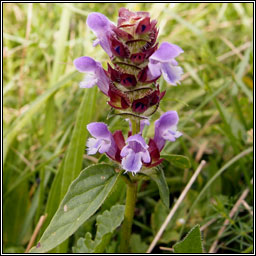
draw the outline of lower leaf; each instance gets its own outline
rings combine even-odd
[[[174,166],[182,169],[189,168],[190,168],[191,164],[189,158],[185,156],[181,155],[169,154],[165,154],[161,155],[161,158],[163,158],[169,162]]]
[[[112,166],[105,164],[99,164],[90,166],[83,170],[80,174],[71,184],[65,196],[52,220],[42,236],[36,247],[34,247],[29,251],[32,253],[44,253],[54,248],[70,236],[93,214],[97,211],[111,191],[117,179],[118,175]]]
[[[175,253],[203,253],[202,239],[201,236],[200,227],[199,225],[195,225],[197,226],[193,227],[182,241],[175,244],[173,248]]]
[[[80,238],[77,242],[77,246],[73,247],[73,252],[76,253],[103,253],[106,247],[109,243],[113,232],[121,223],[123,221],[124,215],[125,206],[121,205],[114,205],[108,212],[107,210],[101,215],[97,216],[97,231],[96,236],[94,241],[93,242],[91,233],[87,232],[85,236],[85,238]]]
[[[163,169],[162,171],[162,168],[151,168],[153,169],[148,169],[141,172],[143,174],[151,178],[157,184],[159,191],[160,197],[162,201],[167,208],[169,208],[169,188],[167,184]]]

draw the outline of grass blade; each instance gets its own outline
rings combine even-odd
[[[22,128],[28,123],[29,123],[33,115],[40,110],[47,100],[59,90],[66,85],[68,81],[72,79],[76,73],[77,72],[72,72],[65,77],[60,81],[57,83],[50,89],[40,96],[34,101],[31,104],[27,111],[25,112],[15,121],[4,139],[3,144],[4,145],[3,150],[3,165],[4,165],[8,151],[9,151],[11,144]]]
[[[186,217],[183,227],[180,232],[181,235],[183,231],[183,229],[185,226],[186,222],[192,213],[196,205],[203,195],[205,195],[207,190],[214,181],[229,167],[237,161],[247,155],[253,152],[253,147],[250,147],[234,157],[221,168],[217,171],[215,175],[210,179],[201,191],[195,200],[190,208],[190,210]]]
[[[50,81],[50,87],[58,81],[59,77],[63,71],[64,65],[60,65],[62,64],[60,63],[64,61],[65,54],[66,42],[68,37],[69,27],[71,15],[69,8],[66,8],[64,4],[64,6],[62,12],[60,23],[60,27],[59,31],[58,40],[56,46],[56,53],[54,59],[53,67],[51,76]],[[49,139],[54,128],[55,124],[54,119],[55,121],[55,111],[54,96],[50,97],[47,103],[46,108],[46,115],[44,125],[44,137],[46,143]]]

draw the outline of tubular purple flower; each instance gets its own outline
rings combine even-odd
[[[183,51],[179,46],[165,42],[163,42],[157,50],[150,56],[149,60],[148,69],[149,67],[148,73],[148,77],[158,77],[162,74],[164,78],[168,83],[172,85],[177,85],[175,84],[180,82],[179,81],[183,72],[182,68],[178,66],[178,64],[175,58],[180,55]]]
[[[131,172],[135,175],[141,169],[143,162],[146,163],[150,163],[151,160],[150,155],[148,150],[148,146],[145,141],[140,134],[136,134],[134,135],[129,137],[126,141],[127,145],[122,149],[120,154],[122,158],[122,166],[126,171]]]
[[[96,138],[89,138],[87,142],[87,144],[88,150],[87,148],[88,155],[96,154],[99,150],[99,153],[105,153],[109,155],[110,157],[115,158],[115,156],[117,149],[112,133],[108,130],[108,128],[106,124],[102,122],[94,122],[87,125],[87,129],[91,135]]]
[[[80,82],[80,87],[83,88],[90,88],[97,84],[100,90],[106,95],[108,95],[109,85],[109,79],[105,73],[103,68],[102,67],[101,63],[100,63],[89,57],[85,56],[75,59],[74,62],[73,62],[76,68],[79,72],[85,73],[84,81]]]
[[[106,51],[106,52],[111,58],[113,55],[111,49],[109,38],[113,32],[113,28],[115,28],[115,26],[107,17],[100,13],[94,12],[90,14],[89,15],[87,19],[87,24],[89,27],[97,37],[97,39],[93,44],[94,47],[98,44],[100,44],[102,48]]]
[[[177,126],[179,119],[178,115],[176,111],[169,111],[165,113],[159,118],[159,119],[155,121],[155,131],[154,140],[158,148],[159,152],[163,149],[164,146],[166,141],[175,141],[177,137],[178,139],[182,134],[181,132],[177,131]]]

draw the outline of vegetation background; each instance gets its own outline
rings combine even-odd
[[[3,3],[3,126],[4,149],[3,196],[3,232],[4,252],[24,252],[41,215],[48,213],[47,218],[37,237],[37,241],[57,208],[70,183],[83,168],[98,161],[98,157],[88,157],[85,153],[85,143],[87,136],[86,123],[93,121],[105,121],[111,109],[106,103],[106,97],[95,89],[79,89],[78,84],[82,77],[74,68],[72,62],[75,58],[86,55],[107,64],[108,57],[100,47],[93,48],[92,41],[96,38],[86,25],[87,15],[91,12],[100,12],[116,23],[119,7],[126,7],[133,11],[147,11],[158,20],[159,34],[159,42],[167,41],[178,45],[185,50],[178,60],[184,71],[181,84],[173,88],[160,79],[160,87],[167,91],[157,114],[153,115],[151,124],[146,133],[153,135],[153,123],[164,111],[177,110],[180,117],[179,129],[184,135],[174,143],[168,143],[165,149],[165,153],[182,154],[190,158],[191,168],[184,169],[165,164],[164,168],[170,190],[171,207],[182,191],[202,159],[207,163],[165,231],[163,236],[153,251],[160,253],[172,253],[172,245],[181,239],[192,226],[200,223],[204,247],[207,253],[218,237],[216,253],[253,252],[253,219],[252,215],[253,191],[251,180],[253,176],[253,45],[253,3],[75,3],[71,4],[51,3]],[[132,244],[133,252],[145,252],[169,211],[161,203],[156,184],[148,180],[140,184],[133,229]],[[95,215],[70,238],[67,251],[71,252],[78,238],[88,231],[95,232]],[[125,192],[124,185],[120,181],[115,194],[101,207],[101,212],[116,203],[124,204]],[[107,119],[112,131],[119,129],[127,130],[129,124],[117,117]],[[247,196],[235,210],[232,220],[229,216],[231,210],[244,191],[248,192]],[[217,235],[225,220],[229,220],[228,224],[220,236]],[[107,253],[115,250],[115,240],[106,249]]]

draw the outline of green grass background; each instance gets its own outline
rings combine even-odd
[[[75,58],[85,55],[93,57],[106,67],[108,56],[99,46],[93,48],[92,43],[95,37],[86,25],[87,14],[94,11],[102,13],[116,23],[119,7],[126,7],[133,11],[149,11],[152,17],[158,20],[159,34],[158,42],[166,41],[179,45],[185,52],[177,58],[184,71],[181,84],[175,87],[166,84],[163,78],[159,80],[160,88],[166,90],[166,94],[160,105],[158,112],[151,117],[151,125],[145,132],[149,137],[154,134],[153,121],[166,111],[177,110],[180,116],[179,129],[184,135],[174,143],[168,143],[165,148],[165,153],[182,154],[187,156],[192,164],[192,168],[184,170],[165,164],[165,172],[170,190],[171,205],[180,194],[202,158],[208,162],[193,186],[153,252],[167,253],[158,246],[170,247],[183,236],[193,225],[198,224],[202,226],[212,220],[214,222],[203,231],[204,247],[207,252],[215,240],[218,231],[241,194],[247,187],[251,190],[245,200],[250,207],[253,202],[251,181],[253,174],[253,157],[252,153],[253,131],[253,3],[76,3],[72,4],[42,3],[3,3],[3,10],[3,135],[4,139],[3,206],[3,230],[4,252],[24,252],[40,216],[48,212],[48,217],[37,239],[38,239],[54,214],[70,183],[79,173],[81,169],[97,161],[98,155],[94,158],[89,158],[84,154],[85,142],[87,137],[86,124],[92,121],[106,121],[112,131],[119,129],[128,130],[128,124],[119,117],[112,117],[106,120],[111,108],[106,104],[107,98],[96,89],[84,90],[77,86],[83,75],[76,72],[72,63]],[[133,231],[132,244],[134,252],[144,252],[149,245],[168,212],[160,202],[157,188],[154,183],[147,181],[140,184]],[[253,251],[253,224],[250,212],[242,204],[220,238],[217,253],[248,252]],[[95,216],[74,234],[65,245],[56,250],[69,252],[80,236],[84,236],[86,231],[95,232]],[[118,193],[103,205],[102,210],[110,208],[111,204],[124,202],[123,184],[119,183]],[[114,240],[107,250],[115,250]],[[205,193],[200,193],[206,185]],[[234,158],[242,153],[242,157]]]

